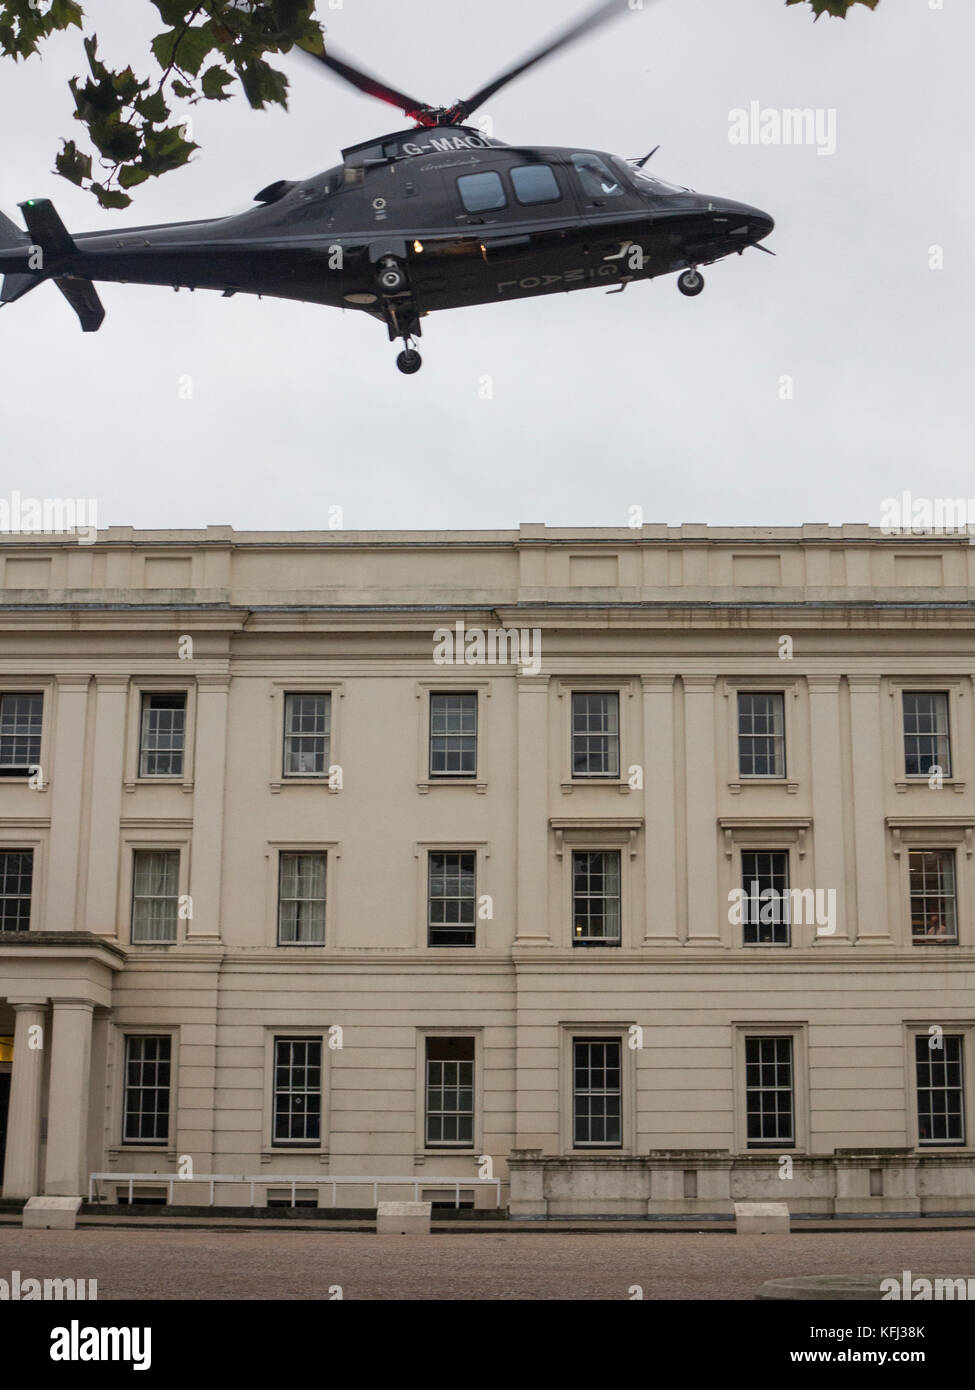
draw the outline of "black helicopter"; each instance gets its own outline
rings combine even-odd
[[[21,203],[26,234],[0,213],[0,305],[10,304],[51,278],[79,316],[83,332],[97,331],[105,317],[93,281],[166,285],[262,295],[364,311],[386,325],[391,341],[405,341],[396,365],[410,375],[423,365],[413,341],[421,335],[421,319],[430,312],[604,285],[622,293],[630,283],[679,271],[678,289],[694,297],[705,287],[699,267],[758,245],[774,229],[771,216],[745,204],[701,195],[646,173],[648,159],[627,160],[605,152],[570,148],[508,146],[467,123],[474,111],[515,77],[629,8],[626,0],[603,0],[567,30],[464,101],[446,109],[424,105],[329,52],[310,56],[365,93],[396,106],[415,127],[345,149],[342,165],[303,181],[278,180],[256,195],[257,207],[234,217],[70,235],[48,199]]]

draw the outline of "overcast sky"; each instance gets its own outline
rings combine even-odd
[[[840,22],[768,0],[648,0],[646,12],[620,21],[508,87],[487,106],[498,139],[645,153],[659,142],[654,171],[682,185],[754,204],[775,216],[774,259],[750,251],[709,268],[704,295],[686,300],[669,276],[607,298],[601,289],[436,314],[425,320],[423,372],[401,377],[384,329],[368,316],[307,305],[134,286],[99,286],[108,316],[99,334],[83,335],[70,308],[49,284],[0,314],[4,382],[0,400],[0,495],[95,497],[100,523],[157,528],[231,524],[240,529],[328,528],[328,507],[342,506],[345,528],[498,528],[535,520],[558,526],[627,525],[629,506],[642,505],[646,521],[723,525],[879,522],[882,498],[903,489],[928,496],[973,496],[973,174],[975,9],[970,0],[889,0]],[[70,34],[53,40],[42,63],[0,64],[0,207],[19,222],[18,201],[50,196],[73,232],[240,212],[272,180],[305,177],[338,163],[340,148],[406,125],[394,112],[296,60],[285,60],[293,79],[290,113],[253,114],[242,99],[196,108],[194,135],[202,147],[188,168],[143,187],[126,213],[100,213],[92,198],[51,173],[60,136],[79,136],[66,79],[80,69],[80,42]],[[465,96],[584,7],[583,0],[346,0],[340,9],[318,2],[335,46],[432,104]],[[764,108],[810,107],[836,111],[837,151],[729,143],[729,113],[756,101]],[[146,0],[85,0],[107,58],[140,61],[160,19]],[[944,247],[944,269],[928,268],[932,245]],[[794,399],[780,400],[781,377],[793,377]],[[493,399],[481,399],[484,377],[493,378]]]

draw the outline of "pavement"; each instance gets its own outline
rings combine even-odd
[[[390,1236],[330,1229],[321,1223],[314,1229],[125,1228],[86,1224],[73,1232],[27,1231],[9,1226],[0,1227],[0,1278],[8,1280],[15,1269],[22,1278],[97,1279],[99,1301],[114,1299],[165,1300],[247,1299],[252,1300],[631,1300],[752,1300],[764,1280],[798,1275],[853,1274],[900,1278],[903,1270],[929,1278],[975,1278],[975,1229],[836,1231],[807,1230],[780,1236],[738,1236],[722,1231],[624,1231],[494,1230],[437,1232],[428,1237]]]

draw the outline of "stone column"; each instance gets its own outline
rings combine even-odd
[[[125,727],[129,676],[99,675],[96,679],[96,701],[85,925],[86,930],[94,934],[114,936],[117,930],[121,800],[124,773]]]
[[[54,999],[49,1088],[47,1152],[44,1190],[46,1195],[86,1195],[87,1124],[88,1118],[92,1027],[94,1003],[81,999]]]
[[[221,934],[223,830],[226,789],[226,752],[230,679],[224,675],[197,677],[192,851],[190,891],[193,915],[187,923],[186,941],[219,943]]]
[[[39,1161],[41,1096],[45,1042],[46,1002],[18,1002],[10,998],[9,1002],[15,1013],[14,1051],[8,1114],[6,1151],[3,1178],[3,1198],[8,1199],[28,1198],[40,1193],[38,1173]]]
[[[644,780],[646,883],[646,909],[644,945],[679,945],[677,914],[677,852],[675,818],[676,801],[674,731],[674,677],[642,676],[645,756]]]
[[[57,714],[54,741],[55,768],[53,778],[46,917],[41,929],[61,931],[77,930],[79,865],[87,701],[90,676],[57,676]],[[51,775],[51,769],[44,769],[45,778]]]
[[[685,781],[687,849],[688,946],[716,947],[722,944],[720,923],[727,920],[727,903],[718,903],[715,702],[715,677],[694,675],[684,677],[685,703]]]
[[[856,894],[857,940],[863,944],[889,945],[891,941],[887,908],[885,806],[885,781],[892,776],[883,754],[879,697],[880,686],[879,677],[848,677],[850,694],[854,817],[853,834],[856,862]]]
[[[810,942],[818,945],[849,944],[852,938],[852,924],[846,885],[846,844],[848,839],[843,795],[844,775],[844,749],[841,728],[839,692],[839,676],[811,675],[806,678],[809,691],[812,782],[811,801],[813,819],[814,887],[824,892],[835,891],[836,913],[836,931],[828,935],[819,933],[814,927]]]
[[[517,902],[516,945],[550,945],[548,899],[549,851],[548,722],[548,677],[518,677],[517,747],[518,751],[517,803]]]

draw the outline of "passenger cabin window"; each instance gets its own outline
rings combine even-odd
[[[578,153],[571,157],[586,196],[593,199],[623,196],[625,191],[617,176],[599,156],[588,153]]]
[[[470,214],[506,208],[507,202],[504,188],[500,175],[495,171],[458,177],[457,183],[465,210]]]
[[[557,180],[551,167],[544,164],[533,164],[511,168],[511,177],[518,202],[523,205],[532,205],[560,201],[562,194]]]

